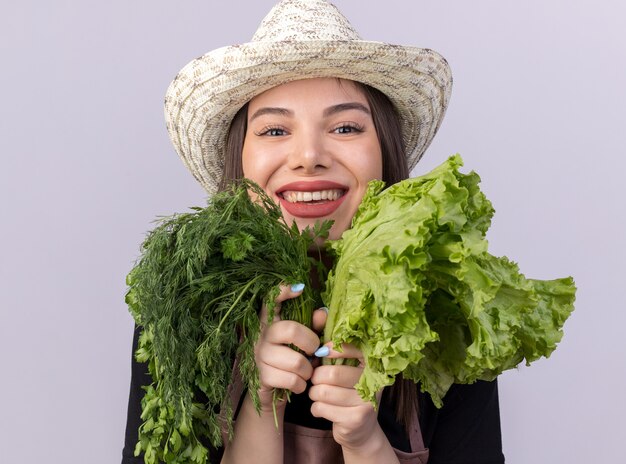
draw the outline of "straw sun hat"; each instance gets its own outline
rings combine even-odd
[[[331,4],[323,0],[284,0],[276,5],[263,20],[250,42],[218,49],[197,58],[184,67],[169,86],[165,100],[165,115],[168,132],[176,150],[187,167],[210,195],[214,193],[222,177],[226,138],[233,117],[242,106],[255,96],[275,86],[298,79],[320,77],[336,77],[362,82],[378,89],[389,97],[399,113],[409,168],[413,168],[437,132],[449,101],[452,83],[451,72],[445,59],[432,50],[362,40],[346,18]]]

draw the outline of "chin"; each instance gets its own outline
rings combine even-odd
[[[346,227],[342,227],[342,226],[338,224],[334,224],[330,231],[328,239],[331,240],[335,240],[340,239],[343,233],[346,229]]]

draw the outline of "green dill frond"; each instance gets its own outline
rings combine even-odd
[[[295,224],[287,225],[282,217],[280,208],[253,182],[244,180],[233,184],[229,190],[212,196],[205,208],[193,207],[190,212],[161,219],[143,242],[141,258],[126,278],[129,288],[126,298],[130,313],[143,330],[136,355],[137,361],[148,362],[154,384],[147,389],[137,451],[145,453],[146,462],[192,462],[192,455],[199,460],[208,453],[202,442],[221,445],[220,410],[225,414],[228,428],[232,430],[232,411],[235,405],[229,403],[228,392],[235,357],[239,360],[239,374],[254,398],[259,386],[258,372],[254,361],[254,346],[260,331],[258,312],[265,301],[272,310],[281,283],[308,282],[312,263],[307,254],[316,237],[327,235],[331,224],[325,223],[300,232]],[[284,303],[280,316],[310,325],[315,299],[308,284],[301,297]]]

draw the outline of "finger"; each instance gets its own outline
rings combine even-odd
[[[365,404],[358,394],[357,391],[352,388],[347,388],[324,384],[319,385],[313,385],[309,390],[309,396],[312,401],[317,402],[322,402],[331,405],[344,407],[361,406]]]
[[[295,373],[265,365],[260,371],[260,380],[262,385],[266,387],[287,389],[298,394],[304,392],[307,386],[307,381]]]
[[[333,342],[327,342],[314,353],[318,357],[323,357],[333,359],[337,359],[341,358],[346,359],[357,359],[363,364],[364,357],[363,352],[351,344],[345,343],[341,345],[341,351],[335,350]]]
[[[256,361],[260,364],[284,371],[296,374],[306,382],[313,374],[313,367],[306,357],[287,346],[281,345],[267,345],[264,349],[260,350]]]
[[[306,285],[302,283],[295,283],[290,285],[280,285],[280,291],[275,301],[278,303],[280,303],[288,299],[294,298],[301,295]]]
[[[304,289],[304,284],[300,283],[296,283],[291,285],[281,285],[279,288],[279,293],[275,300],[274,316],[273,321],[279,320],[278,316],[280,312],[281,304],[285,300],[297,297],[301,295]],[[259,314],[260,320],[264,325],[267,320],[269,311],[266,304],[264,304],[261,309],[260,316]]]
[[[361,428],[363,424],[367,422],[368,417],[375,417],[375,411],[372,405],[364,405],[363,403],[358,406],[353,406],[345,407],[318,401],[312,403],[311,410],[311,414],[315,417],[322,417],[332,422],[336,425],[339,424],[353,428]]]
[[[362,367],[356,367],[344,365],[322,365],[315,369],[311,378],[312,385],[331,385],[346,388],[353,388],[360,378],[363,371]]]
[[[316,351],[319,346],[320,341],[318,335],[306,326],[294,321],[282,320],[273,323],[266,331],[263,338],[266,342],[278,345],[294,345],[307,354],[311,355]]]
[[[312,326],[313,330],[317,333],[322,333],[328,316],[328,308],[324,307],[314,310],[312,316]]]

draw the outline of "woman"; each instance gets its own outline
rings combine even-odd
[[[348,227],[370,180],[382,179],[391,184],[406,177],[434,136],[447,106],[451,84],[448,65],[436,52],[362,41],[343,16],[326,1],[282,1],[270,12],[249,44],[217,50],[189,64],[172,83],[166,97],[166,113],[171,139],[187,166],[210,194],[233,179],[245,176],[256,182],[280,205],[287,223],[296,222],[301,229],[320,220],[335,220],[329,238],[339,238]],[[260,377],[261,415],[257,414],[247,393],[235,392],[236,401],[240,399],[233,440],[211,454],[215,462],[284,462],[425,463],[430,451],[430,463],[502,463],[496,382],[452,387],[440,411],[409,382],[398,380],[390,391],[380,392],[381,405],[378,411],[362,400],[353,388],[361,373],[361,367],[321,365],[307,356],[363,358],[357,348],[346,345],[341,354],[328,346],[319,347],[326,310],[316,310],[312,329],[291,321],[276,320],[264,328],[254,350]],[[139,420],[139,385],[151,382],[140,378],[141,367],[134,365],[125,456],[133,449]],[[286,388],[294,392],[292,403],[280,402],[277,407],[279,429],[275,427],[271,393],[276,388]],[[282,289],[278,302],[300,295],[301,284]],[[298,346],[305,354],[293,350],[290,345]],[[140,462],[128,458],[123,463]]]

